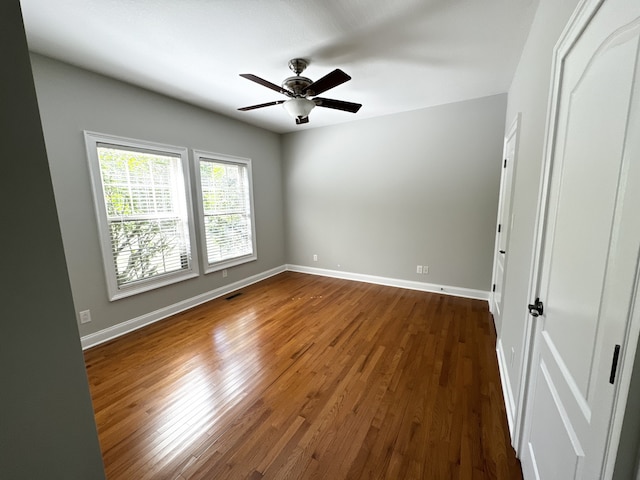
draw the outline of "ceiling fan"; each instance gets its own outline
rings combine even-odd
[[[346,111],[355,113],[361,108],[361,104],[319,97],[316,96],[351,79],[351,77],[338,68],[314,82],[310,79],[300,75],[307,67],[309,62],[303,59],[296,58],[289,61],[288,65],[295,75],[284,80],[281,87],[252,74],[240,74],[240,76],[264,86],[287,96],[289,100],[279,100],[241,108],[237,110],[246,111],[281,104],[290,115],[295,118],[296,124],[304,124],[309,122],[308,116],[312,109],[316,106]]]

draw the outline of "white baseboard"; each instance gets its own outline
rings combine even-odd
[[[287,264],[286,269],[291,271],[343,279],[363,282],[408,289],[444,294],[468,298],[484,300],[488,301],[490,292],[459,287],[455,287],[407,280],[376,276],[317,268],[297,265]]]
[[[508,424],[512,445],[515,449],[514,433],[515,407],[515,399],[508,375],[506,358],[504,354],[504,351],[501,339],[498,339],[496,351],[501,382],[507,417]]]
[[[81,337],[81,344],[83,349],[90,348],[171,316],[194,307],[198,305],[225,295],[283,272],[286,270],[285,266],[280,266],[216,289],[179,302],[107,328],[91,334]]]
[[[382,277],[287,264],[264,272],[179,302],[85,336],[81,337],[81,344],[83,349],[90,348],[111,340],[206,302],[225,295],[283,272],[290,271],[363,282],[422,291],[438,293],[488,301],[489,297],[489,292],[478,290]]]
[[[495,317],[497,310],[497,306],[495,300],[495,295],[493,292],[489,292],[488,300],[490,313]]]

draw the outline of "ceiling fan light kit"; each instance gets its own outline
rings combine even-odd
[[[316,105],[313,101],[306,98],[300,97],[296,97],[288,100],[283,103],[283,108],[294,118],[302,118],[307,117],[310,112]]]
[[[289,67],[295,75],[284,80],[281,87],[277,85],[252,74],[240,74],[240,76],[287,96],[288,100],[274,101],[240,108],[237,110],[247,111],[274,105],[283,104],[284,109],[296,120],[296,125],[308,123],[308,116],[312,109],[317,106],[356,113],[361,108],[362,104],[324,98],[312,98],[351,79],[351,77],[338,68],[314,82],[310,79],[299,75],[307,68],[309,61],[298,58],[289,61]]]

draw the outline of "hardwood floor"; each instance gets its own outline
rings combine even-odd
[[[520,468],[510,444],[495,352],[495,334],[487,302],[288,272],[246,288],[233,298],[216,300],[87,351],[85,357],[106,472],[109,479],[433,479],[522,479]]]

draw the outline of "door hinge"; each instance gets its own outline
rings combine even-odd
[[[492,287],[492,291],[495,292],[496,290],[496,284],[493,284]]]
[[[506,168],[507,166],[507,159],[504,159],[504,164],[503,168]]]
[[[618,345],[615,345],[613,356],[611,369],[609,381],[610,384],[614,384],[617,367],[619,356],[620,349],[620,345],[616,344]]]
[[[544,310],[543,303],[539,298],[536,298],[534,304],[529,304],[528,307],[529,312],[532,316],[537,317],[543,314]]]
[[[498,233],[502,232],[501,231],[501,224],[499,224],[498,227]]]

